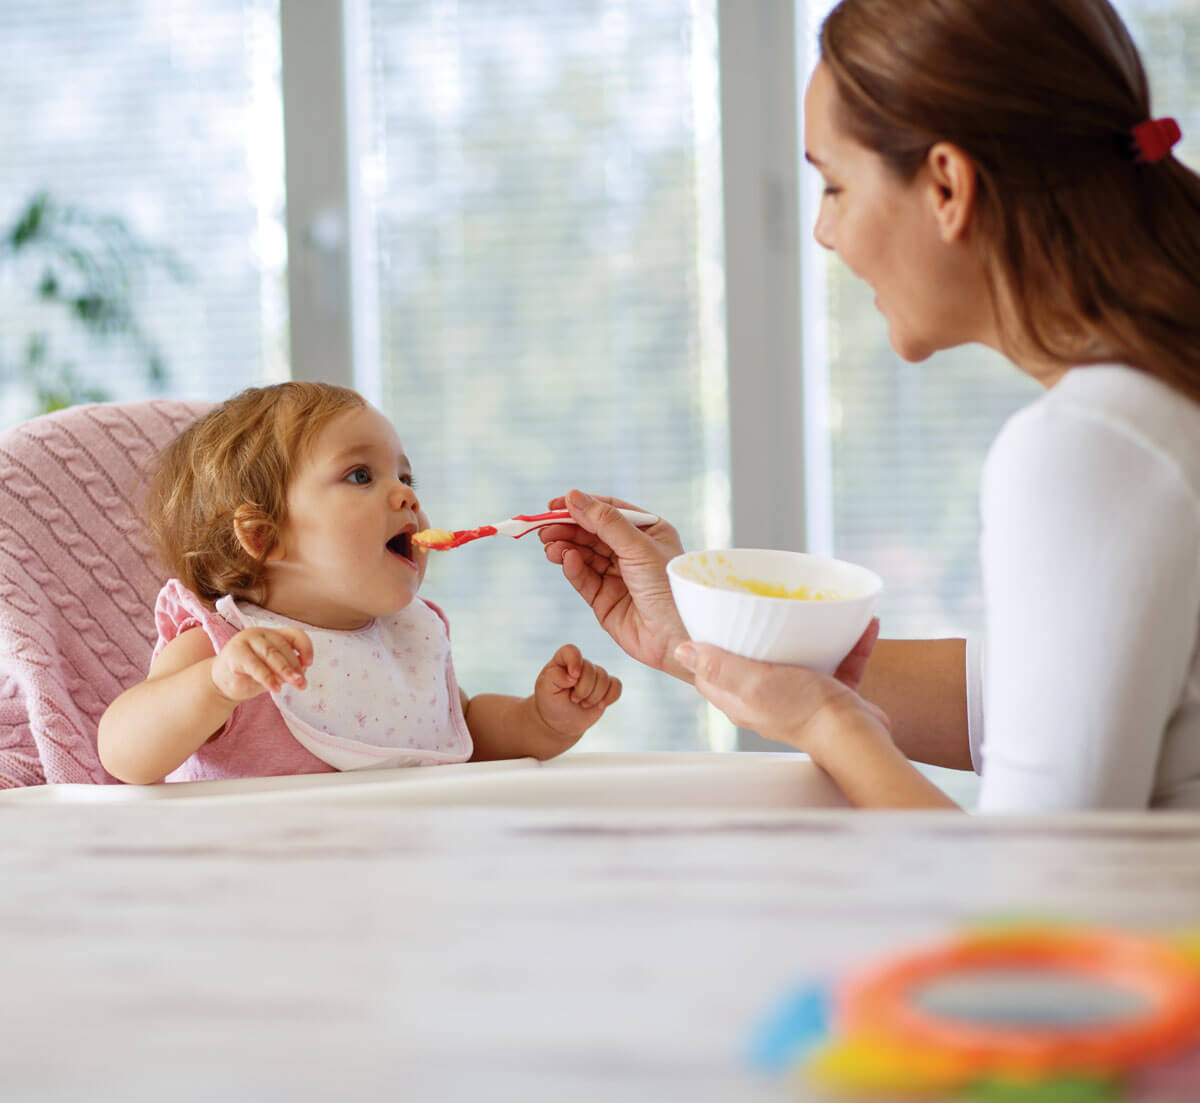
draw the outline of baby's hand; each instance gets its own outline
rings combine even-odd
[[[307,634],[301,630],[292,628],[269,629],[255,627],[238,632],[221,650],[215,659],[211,672],[212,681],[220,694],[230,700],[241,702],[268,691],[279,691],[285,681],[299,689],[305,688],[307,683],[303,671],[313,662],[313,649]]]
[[[620,680],[609,675],[604,668],[583,658],[578,648],[571,644],[561,646],[536,679],[534,694],[535,706],[544,723],[557,734],[569,740],[561,749],[565,750],[601,717],[606,709],[620,697],[622,686]]]

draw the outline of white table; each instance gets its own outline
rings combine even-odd
[[[33,790],[0,798],[0,934],[4,951],[1,1097],[6,1100],[505,1101],[764,1101],[801,1099],[802,1094],[749,1068],[743,1056],[750,1029],[792,985],[950,931],[962,919],[1026,913],[1166,930],[1200,922],[1200,817],[1170,815],[991,820],[940,813],[872,813],[784,807],[760,771],[775,768],[811,799],[828,792],[811,764],[791,757],[679,758],[677,784],[655,805],[650,786],[639,797],[618,755],[610,764],[564,760],[557,770],[509,768],[510,775],[558,780],[506,802],[499,784],[473,798],[433,799],[436,776],[346,781],[174,797]],[[673,768],[659,756],[647,756],[646,770]],[[736,783],[713,782],[714,766]],[[707,790],[707,806],[684,795]],[[591,788],[571,775],[591,770]]]

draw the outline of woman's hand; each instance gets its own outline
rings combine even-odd
[[[599,623],[627,654],[645,664],[690,681],[690,675],[674,658],[675,648],[688,638],[673,601],[666,573],[666,563],[683,550],[674,527],[662,520],[642,530],[624,519],[615,507],[640,508],[614,498],[591,497],[573,489],[564,497],[550,501],[550,509],[566,508],[578,523],[547,526],[539,530],[547,559],[562,566],[564,576],[591,607]]]
[[[791,745],[821,762],[824,736],[836,738],[837,728],[846,723],[868,721],[886,733],[891,729],[886,715],[874,705],[862,699],[856,691],[879,632],[879,622],[875,618],[831,678],[798,666],[761,662],[741,657],[711,645],[687,642],[678,649],[676,658],[693,671],[696,689],[738,726],[750,729],[767,738]]]
[[[833,779],[850,803],[856,807],[957,809],[957,805],[909,761],[892,740],[887,715],[856,692],[878,634],[878,621],[874,620],[831,678],[800,667],[747,660],[710,645],[686,643],[676,652],[683,663],[694,671],[696,688],[735,723],[803,751]]]

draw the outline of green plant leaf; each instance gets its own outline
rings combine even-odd
[[[9,241],[14,250],[19,250],[37,236],[42,226],[49,199],[47,192],[38,192],[19,217],[9,235]]]
[[[160,391],[168,379],[167,361],[156,344],[143,333],[136,311],[138,292],[155,268],[177,283],[191,279],[190,271],[169,251],[138,240],[121,218],[75,206],[56,204],[46,190],[33,195],[10,230],[0,240],[0,263],[27,264],[18,253],[33,260],[32,285],[36,298],[50,309],[61,309],[79,330],[96,341],[120,338],[144,361],[147,383]],[[7,369],[0,361],[0,380],[29,388],[42,412],[85,401],[107,401],[108,392],[81,377],[74,364],[53,355],[49,335],[39,330],[24,336],[24,358]]]

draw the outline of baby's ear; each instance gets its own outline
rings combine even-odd
[[[277,539],[277,529],[275,523],[261,511],[247,504],[243,504],[236,509],[233,522],[234,534],[244,551],[253,558],[257,560],[271,561],[282,556],[282,549]]]

